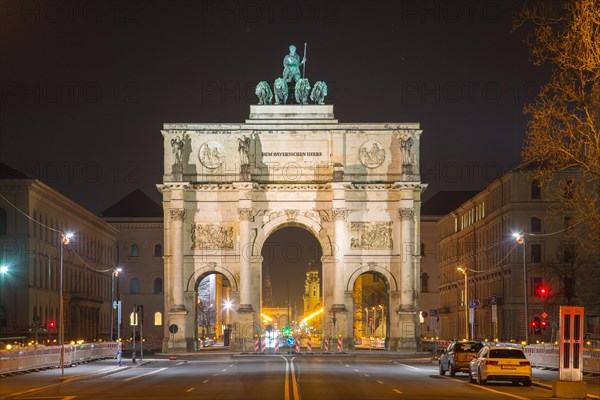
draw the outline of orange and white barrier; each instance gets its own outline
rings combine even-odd
[[[259,342],[260,338],[256,338],[255,341],[255,343],[254,352],[257,353],[259,352]]]
[[[277,353],[278,353],[279,349],[279,339],[277,338],[275,339],[274,352]]]
[[[342,338],[340,337],[338,337],[337,347],[337,351],[338,353],[342,351]]]
[[[296,353],[300,353],[300,342],[299,338],[296,338],[296,347],[295,349]]]
[[[262,339],[262,345],[261,352],[264,353],[266,352],[267,346],[267,339],[268,338],[264,337]]]
[[[325,337],[324,339],[325,339],[323,343],[324,345],[324,352],[327,353],[329,352],[329,337]]]
[[[312,345],[310,336],[309,335],[307,342],[307,351],[308,353],[312,353]]]

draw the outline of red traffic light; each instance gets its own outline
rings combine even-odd
[[[49,321],[48,326],[49,329],[54,329],[56,327],[56,323],[53,321]]]
[[[538,293],[540,297],[545,298],[549,295],[549,290],[547,286],[544,286],[542,285],[538,287]]]
[[[537,322],[538,321],[534,320],[531,322],[531,326],[535,328],[536,326],[537,328]]]
[[[541,328],[544,329],[547,327],[547,321],[543,320],[541,322]]]

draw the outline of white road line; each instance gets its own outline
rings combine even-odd
[[[125,382],[128,381],[129,381],[153,374],[158,373],[167,369],[169,368],[165,367],[157,370],[151,371],[147,373],[140,375],[135,376],[121,380]]]
[[[186,393],[192,392],[195,388],[194,389],[193,387],[188,389],[187,388]]]
[[[349,368],[351,367],[347,364],[344,365]]]
[[[403,366],[414,370],[421,371],[421,368],[419,368],[405,364],[401,363],[398,363],[398,364]]]
[[[176,364],[176,366],[178,366],[186,363],[183,361]]]
[[[368,374],[364,374],[365,377],[369,377],[369,375]]]
[[[228,370],[226,368],[222,370],[222,372],[226,372]]]
[[[216,373],[214,374],[212,375],[214,376],[218,376],[220,374]]]
[[[209,382],[209,380],[207,379],[205,380],[201,383],[205,384]]]
[[[379,380],[376,380],[377,383],[382,384],[383,384],[383,382]]]
[[[359,370],[358,369],[354,369],[355,372],[359,372]]]
[[[403,394],[402,393],[401,391],[397,389],[393,389],[393,391],[399,394]]]
[[[532,400],[529,398],[520,396],[504,392],[499,391],[486,387],[478,385],[470,385],[474,387],[475,387],[495,393],[515,398],[522,400]],[[454,378],[448,377],[445,379],[449,379],[458,382],[465,383],[467,383],[462,380],[461,380]]]
[[[293,362],[294,362],[295,357],[293,357],[290,362],[292,374],[292,388],[294,399],[295,400],[300,400],[297,383],[296,378],[295,370]]]

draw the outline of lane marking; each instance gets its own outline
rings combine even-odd
[[[193,387],[188,389],[187,388],[186,393],[192,392],[195,388],[194,389]]]
[[[222,372],[226,372],[227,370],[227,368],[226,368],[222,370]]]
[[[344,365],[349,368],[351,367],[347,364]]]
[[[376,380],[377,383],[382,384],[383,384],[383,382],[379,380]]]
[[[281,356],[284,360],[286,364],[285,374],[284,387],[284,400],[289,400],[289,373],[288,375],[289,369],[289,365],[288,361],[285,357]]]
[[[298,386],[297,384],[295,371],[294,362],[295,357],[293,357],[290,362],[291,366],[292,374],[292,385],[294,400],[298,400],[300,399],[298,390]]]
[[[151,371],[147,373],[140,375],[139,375],[124,379],[121,381],[127,382],[125,381],[130,381],[136,379],[146,376],[161,372],[169,368],[165,367],[157,370]]]
[[[468,385],[471,386],[475,387],[495,393],[496,393],[510,397],[516,398],[522,400],[531,400],[530,398],[524,397],[523,397],[509,393],[498,391],[484,386],[472,384]],[[445,378],[451,380],[458,382],[460,382],[464,384],[467,384],[467,382],[455,378],[447,377]]]
[[[214,376],[218,376],[220,374],[216,373],[214,374],[212,375]]]
[[[364,375],[365,377],[369,377],[369,375],[365,373]]]
[[[183,361],[178,363],[177,362],[176,366],[182,365],[186,363]]]
[[[209,380],[207,379],[205,380],[201,383],[205,384],[209,382]]]
[[[401,391],[397,389],[393,389],[393,391],[399,394],[403,394],[402,393]]]
[[[399,363],[397,364],[414,370],[421,371],[421,368],[419,368],[412,366],[401,363]]]
[[[355,372],[359,372],[359,370],[358,369],[354,369]]]

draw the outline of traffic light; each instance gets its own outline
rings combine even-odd
[[[540,324],[541,330],[544,331],[545,331],[545,330],[547,326],[547,322],[546,320],[542,320]]]
[[[539,297],[544,298],[544,299],[548,297],[549,293],[549,289],[548,287],[544,285],[540,285],[538,288],[538,293]]]
[[[282,330],[283,334],[285,337],[289,337],[291,333],[291,329],[288,324],[287,326],[286,324]]]
[[[55,321],[49,321],[47,325],[49,330],[55,329],[56,325]]]
[[[539,318],[540,317],[536,317],[531,321],[531,325],[533,330],[536,334],[541,332],[541,322]]]

